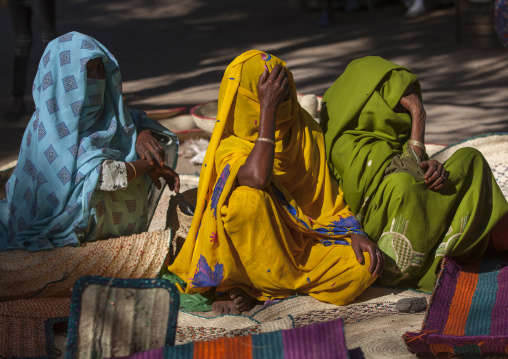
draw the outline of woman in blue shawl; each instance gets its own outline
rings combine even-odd
[[[175,170],[178,145],[176,136],[156,122],[147,118],[144,113],[128,109],[122,101],[122,80],[116,59],[102,44],[90,37],[76,32],[70,32],[49,43],[40,62],[32,90],[36,109],[24,133],[17,165],[6,186],[7,198],[0,202],[0,251],[23,249],[34,251],[69,245],[78,246],[81,242],[133,234],[146,231],[165,183],[178,192],[179,180]]]

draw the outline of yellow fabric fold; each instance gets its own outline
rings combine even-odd
[[[364,234],[360,224],[344,202],[342,193],[336,181],[331,178],[325,157],[324,140],[321,128],[309,114],[299,106],[292,73],[288,70],[291,98],[278,105],[275,135],[276,144],[274,165],[271,183],[264,191],[237,185],[236,177],[251,151],[258,135],[260,108],[257,93],[257,82],[265,67],[271,71],[277,63],[285,66],[284,62],[269,54],[254,49],[237,57],[227,68],[221,83],[217,120],[203,164],[198,190],[196,210],[188,236],[181,251],[169,269],[187,283],[186,293],[195,293],[215,289],[218,293],[239,286],[257,299],[281,298],[298,293],[307,293],[321,300],[338,304],[346,304],[362,292],[374,280],[368,272],[369,259],[366,252],[366,265],[359,264],[351,247],[349,238],[351,234]]]

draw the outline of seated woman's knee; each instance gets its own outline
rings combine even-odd
[[[457,150],[455,153],[456,156],[460,156],[463,160],[467,159],[469,160],[473,160],[477,158],[483,158],[484,157],[482,153],[478,150],[474,148],[469,147],[465,147]]]
[[[246,186],[238,186],[232,191],[228,201],[228,203],[234,203],[239,205],[232,206],[228,205],[229,208],[234,210],[236,207],[240,213],[248,216],[252,214],[252,212],[257,211],[261,208],[266,207],[266,202],[269,196],[264,190],[257,189]]]

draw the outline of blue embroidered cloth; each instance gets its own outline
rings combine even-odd
[[[122,80],[117,61],[103,45],[91,37],[75,32],[70,32],[49,43],[40,62],[32,90],[36,109],[24,133],[17,165],[6,186],[7,198],[0,202],[0,251],[15,249],[39,250],[68,245],[79,245],[92,229],[91,201],[100,173],[103,160],[133,161],[138,159],[135,149],[138,127],[149,128],[174,136],[171,132],[154,121],[144,118],[125,106],[122,99]],[[94,58],[102,58],[106,71],[106,79],[87,79],[86,62]]]

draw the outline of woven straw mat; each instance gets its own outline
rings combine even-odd
[[[0,301],[34,298],[59,297],[70,297],[71,288],[79,277],[86,275],[96,275],[121,278],[155,278],[163,265],[169,249],[171,230],[157,231],[86,243],[79,247],[61,247],[49,251],[35,252],[20,250],[0,253]]]
[[[19,358],[36,357],[41,357],[53,354],[52,338],[48,338],[49,331],[46,330],[47,320],[55,318],[63,318],[69,316],[70,298],[42,298],[44,299],[22,300],[16,301],[0,302],[0,356],[8,358],[15,357]]]

